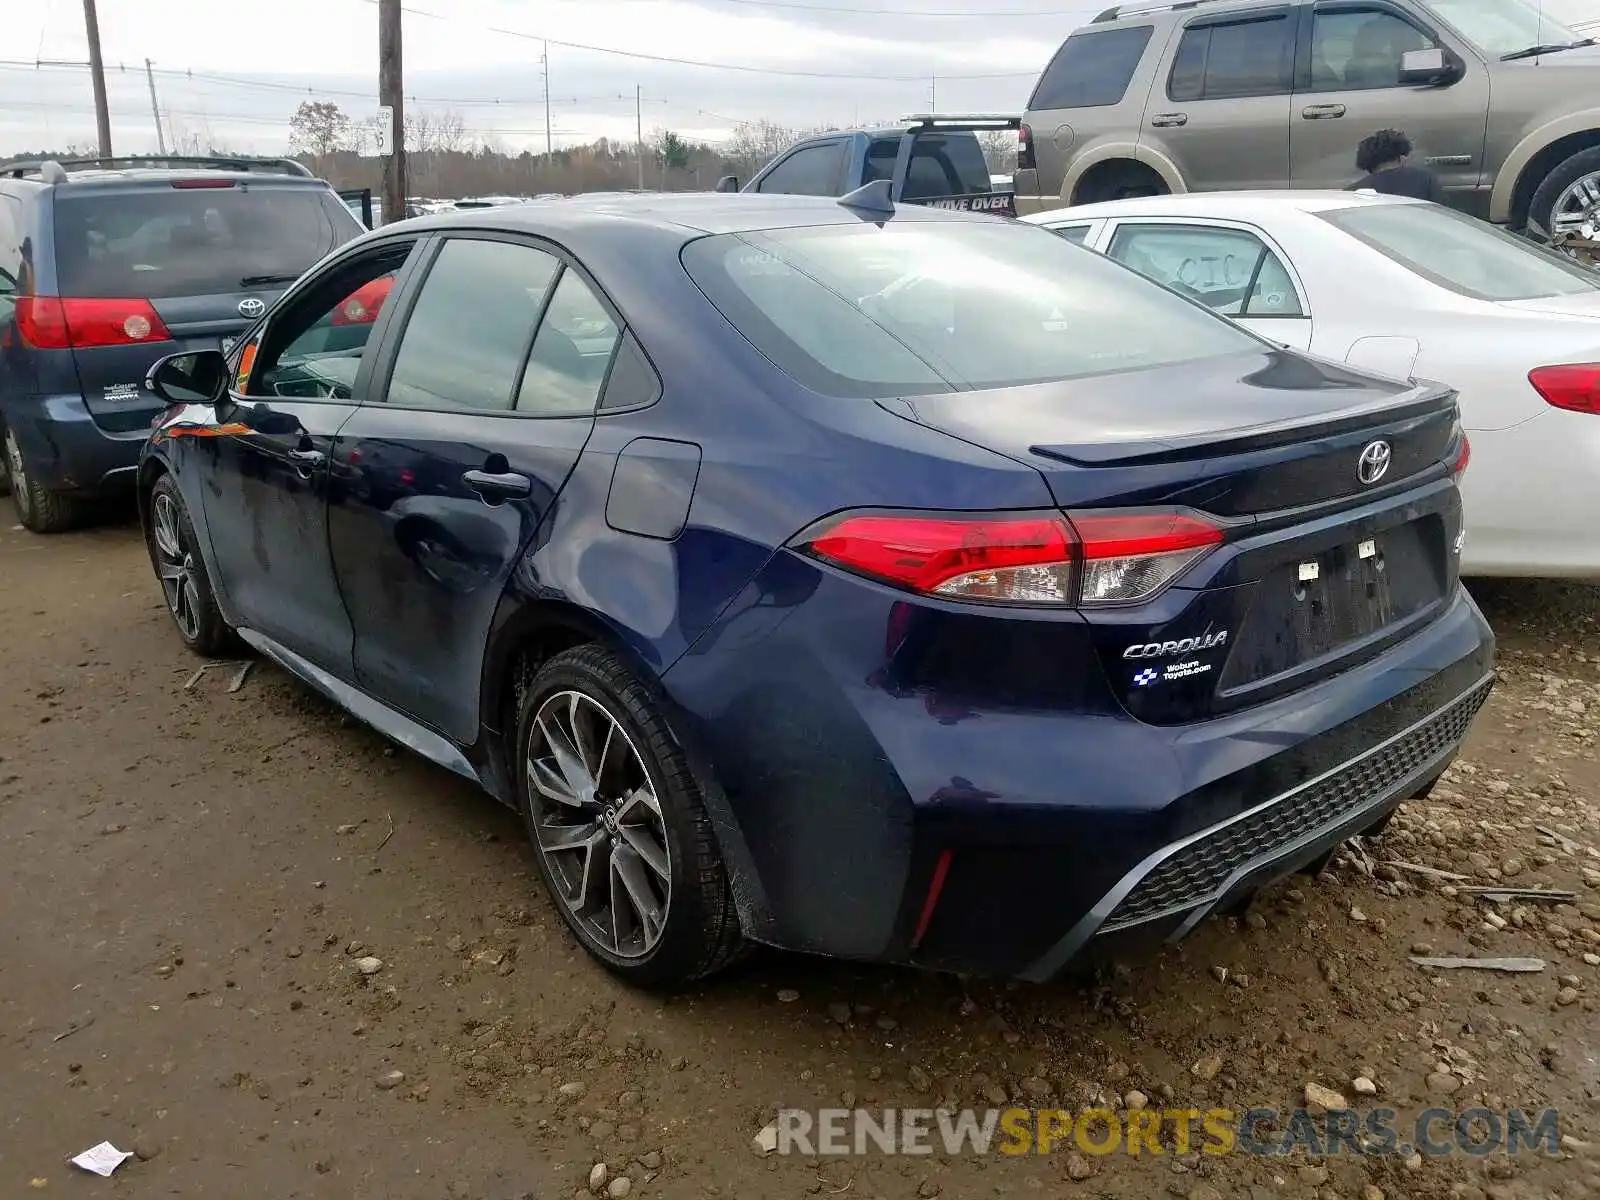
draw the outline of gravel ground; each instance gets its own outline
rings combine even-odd
[[[1479,597],[1502,638],[1503,678],[1446,783],[1364,850],[1277,888],[1242,919],[1213,922],[1188,943],[1051,986],[1010,986],[764,954],[693,995],[666,1001],[627,992],[579,955],[541,894],[517,819],[457,780],[390,747],[262,663],[235,694],[219,671],[184,689],[196,666],[168,627],[136,530],[125,526],[45,540],[0,528],[0,852],[11,865],[0,880],[0,1196],[475,1198],[614,1196],[667,1197],[1157,1197],[1345,1200],[1600,1197],[1600,1037],[1600,770],[1595,760],[1600,658],[1595,588],[1495,584]],[[1362,1105],[1561,1108],[1563,1154],[1448,1158],[1129,1156],[761,1158],[750,1142],[780,1107],[1030,1103],[1289,1108],[1314,1083]],[[1417,953],[1540,956],[1539,973],[1426,972],[1408,961]],[[1576,904],[1486,906],[1458,888],[1499,882],[1573,890]],[[108,1180],[78,1172],[66,1159],[105,1139],[139,1154]],[[1390,860],[1468,877],[1454,882]]]

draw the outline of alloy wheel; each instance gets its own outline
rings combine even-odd
[[[200,626],[200,599],[195,577],[197,566],[194,554],[184,535],[181,511],[173,496],[160,491],[154,498],[152,517],[152,531],[156,550],[157,568],[169,610],[185,639],[192,642],[198,638]]]
[[[578,926],[604,950],[624,960],[644,957],[656,947],[664,930],[671,898],[671,852],[658,796],[646,764],[620,722],[599,701],[580,691],[562,690],[545,699],[530,724],[525,761],[535,839],[561,903]]]
[[[1585,174],[1560,192],[1552,210],[1550,221],[1552,235],[1569,234],[1587,238],[1600,237],[1600,171]]]
[[[14,499],[20,514],[26,516],[31,500],[31,494],[21,451],[13,432],[7,428],[4,439],[5,462],[9,476]]]

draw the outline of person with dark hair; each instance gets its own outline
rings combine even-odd
[[[1437,203],[1444,203],[1443,189],[1436,174],[1430,170],[1410,165],[1409,158],[1413,148],[1410,139],[1399,129],[1383,129],[1363,139],[1357,149],[1356,168],[1366,174],[1346,190],[1373,190],[1383,194],[1405,196]]]

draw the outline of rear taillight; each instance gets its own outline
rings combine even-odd
[[[1224,539],[1222,530],[1198,514],[1175,511],[1086,512],[1069,517],[1053,513],[1005,514],[854,514],[831,520],[799,538],[797,548],[814,557],[907,590],[951,599],[1023,605],[1098,606],[1140,603],[1155,596]]]
[[[1536,368],[1529,373],[1529,381],[1547,403],[1564,410],[1600,415],[1600,363],[1549,366]]]
[[[346,297],[332,313],[331,325],[342,326],[370,323],[375,321],[392,287],[394,277],[386,275],[370,281]]]
[[[171,335],[148,300],[138,299],[90,299],[26,296],[17,300],[16,317],[19,331],[26,344],[37,349],[76,349],[149,343],[167,340]]]
[[[1019,127],[1019,136],[1016,166],[1016,170],[1031,170],[1036,169],[1036,163],[1032,131],[1028,125],[1024,124]]]
[[[1460,444],[1450,469],[1450,474],[1453,479],[1458,480],[1463,476],[1471,457],[1471,447],[1469,438],[1463,430],[1460,436]]]

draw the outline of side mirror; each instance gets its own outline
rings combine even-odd
[[[207,349],[170,355],[159,360],[150,368],[145,380],[145,387],[160,399],[172,404],[202,404],[215,402],[224,394],[228,378],[228,369],[225,357],[220,350]]]
[[[740,187],[738,177],[734,175],[727,175],[720,178],[716,184],[715,191],[721,193],[734,193],[738,192]]]
[[[1402,54],[1399,81],[1400,85],[1425,85],[1452,81],[1456,74],[1454,65],[1443,48],[1434,47],[1426,49],[1407,51]]]

